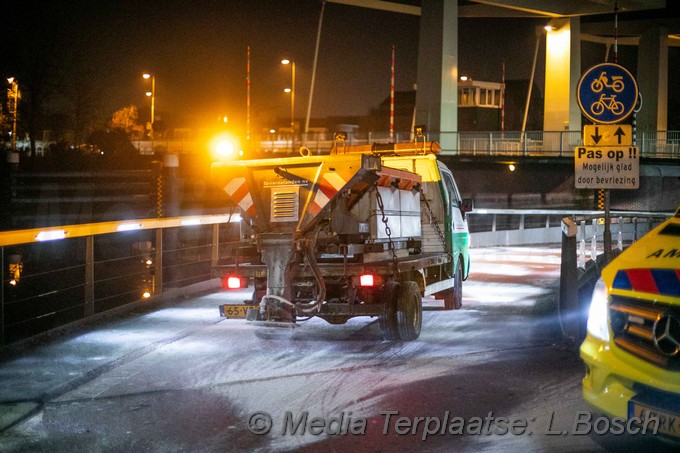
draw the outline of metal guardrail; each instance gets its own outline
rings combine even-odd
[[[575,147],[583,146],[583,135],[581,131],[474,131],[460,131],[456,132],[441,132],[427,134],[427,140],[440,142],[443,155],[483,156],[546,157],[573,157]],[[274,156],[292,154],[297,155],[301,147],[306,147],[313,153],[328,153],[333,146],[333,137],[331,133],[310,132],[306,134],[302,133],[290,134],[281,133],[269,134],[254,138],[252,147],[259,154]],[[641,157],[665,159],[680,159],[680,131],[637,131],[632,142],[639,146]],[[352,132],[348,134],[345,145],[361,145],[377,143],[413,141],[413,133],[409,131],[395,132],[391,139],[389,132],[371,131],[366,133]],[[205,145],[197,141],[185,140],[165,140],[154,145],[154,150],[165,153],[193,153],[204,150]],[[150,142],[134,142],[137,149],[150,151]]]
[[[558,244],[561,240],[561,221],[566,216],[603,216],[602,211],[593,211],[558,209],[497,209],[476,209],[468,214],[468,222],[473,246],[494,246],[517,245],[546,244]]]
[[[479,133],[466,132],[450,133],[439,133],[439,140],[450,146],[444,148],[444,154],[452,154],[482,156],[558,157],[573,157],[575,147],[583,146],[583,134],[579,131],[528,131],[524,133],[516,131],[503,132],[494,131]],[[633,143],[638,146],[642,157],[665,159],[680,159],[680,131],[643,131],[637,133],[633,138]]]
[[[181,288],[211,279],[211,268],[219,259],[220,246],[238,240],[241,234],[237,224],[241,217],[236,214],[119,221],[0,232],[0,274],[2,282],[0,296],[0,345],[17,341],[147,298],[160,295],[169,289]]]
[[[583,135],[581,131],[498,131],[476,132],[442,132],[428,134],[427,140],[438,141],[442,146],[442,155],[487,156],[544,157],[573,157],[575,147],[583,146]],[[314,153],[326,152],[333,147],[333,140],[323,133],[289,135],[281,134],[263,138],[259,142],[259,150],[266,154],[295,153],[303,145]],[[641,157],[667,159],[680,159],[680,131],[639,131],[634,138],[634,142],[639,148]],[[370,132],[366,134],[350,133],[345,144],[352,145],[407,141],[413,141],[412,132],[395,132],[392,140],[388,132]]]
[[[578,224],[578,254],[580,267],[584,268],[587,260],[603,251],[604,211],[595,210],[543,209],[476,209],[467,214],[470,231],[473,235],[473,244],[479,246],[543,244],[548,243],[558,244],[562,241],[563,224],[565,217]],[[613,242],[620,250],[629,245],[650,230],[652,226],[670,217],[673,213],[664,213],[644,211],[611,211]]]

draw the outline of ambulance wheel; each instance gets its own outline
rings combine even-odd
[[[418,284],[412,281],[402,282],[397,301],[397,322],[400,336],[403,341],[411,341],[417,339],[420,335],[422,323],[422,298]]]
[[[387,282],[382,289],[380,298],[381,302],[385,304],[385,310],[383,315],[379,317],[379,322],[382,333],[384,339],[390,341],[396,341],[400,340],[398,324],[397,323],[397,298],[401,285],[397,282]]]
[[[454,274],[454,286],[444,292],[444,305],[446,310],[460,309],[462,306],[462,263],[460,260]]]

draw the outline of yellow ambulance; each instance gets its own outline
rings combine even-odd
[[[580,355],[586,366],[586,373],[583,383],[583,399],[598,413],[626,420],[654,417],[658,419],[658,434],[680,442],[680,208],[674,216],[637,241],[604,268],[593,292],[587,326],[587,336],[580,348]]]

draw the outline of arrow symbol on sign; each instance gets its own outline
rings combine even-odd
[[[622,138],[625,134],[625,133],[620,126],[618,128],[614,134],[618,139],[618,144],[621,144],[622,142]]]
[[[602,137],[603,136],[599,134],[599,129],[596,125],[595,130],[595,135],[591,135],[595,145],[597,145]],[[620,141],[620,136],[619,139]]]

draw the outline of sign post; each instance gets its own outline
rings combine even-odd
[[[636,81],[627,69],[615,63],[604,63],[593,66],[582,75],[577,88],[577,98],[579,106],[584,116],[591,120],[594,124],[584,126],[583,139],[584,146],[576,147],[574,156],[575,174],[575,188],[604,190],[604,247],[605,259],[609,262],[611,254],[610,207],[610,189],[639,189],[639,149],[632,145],[632,125],[617,124],[632,114],[638,101],[638,87]]]

